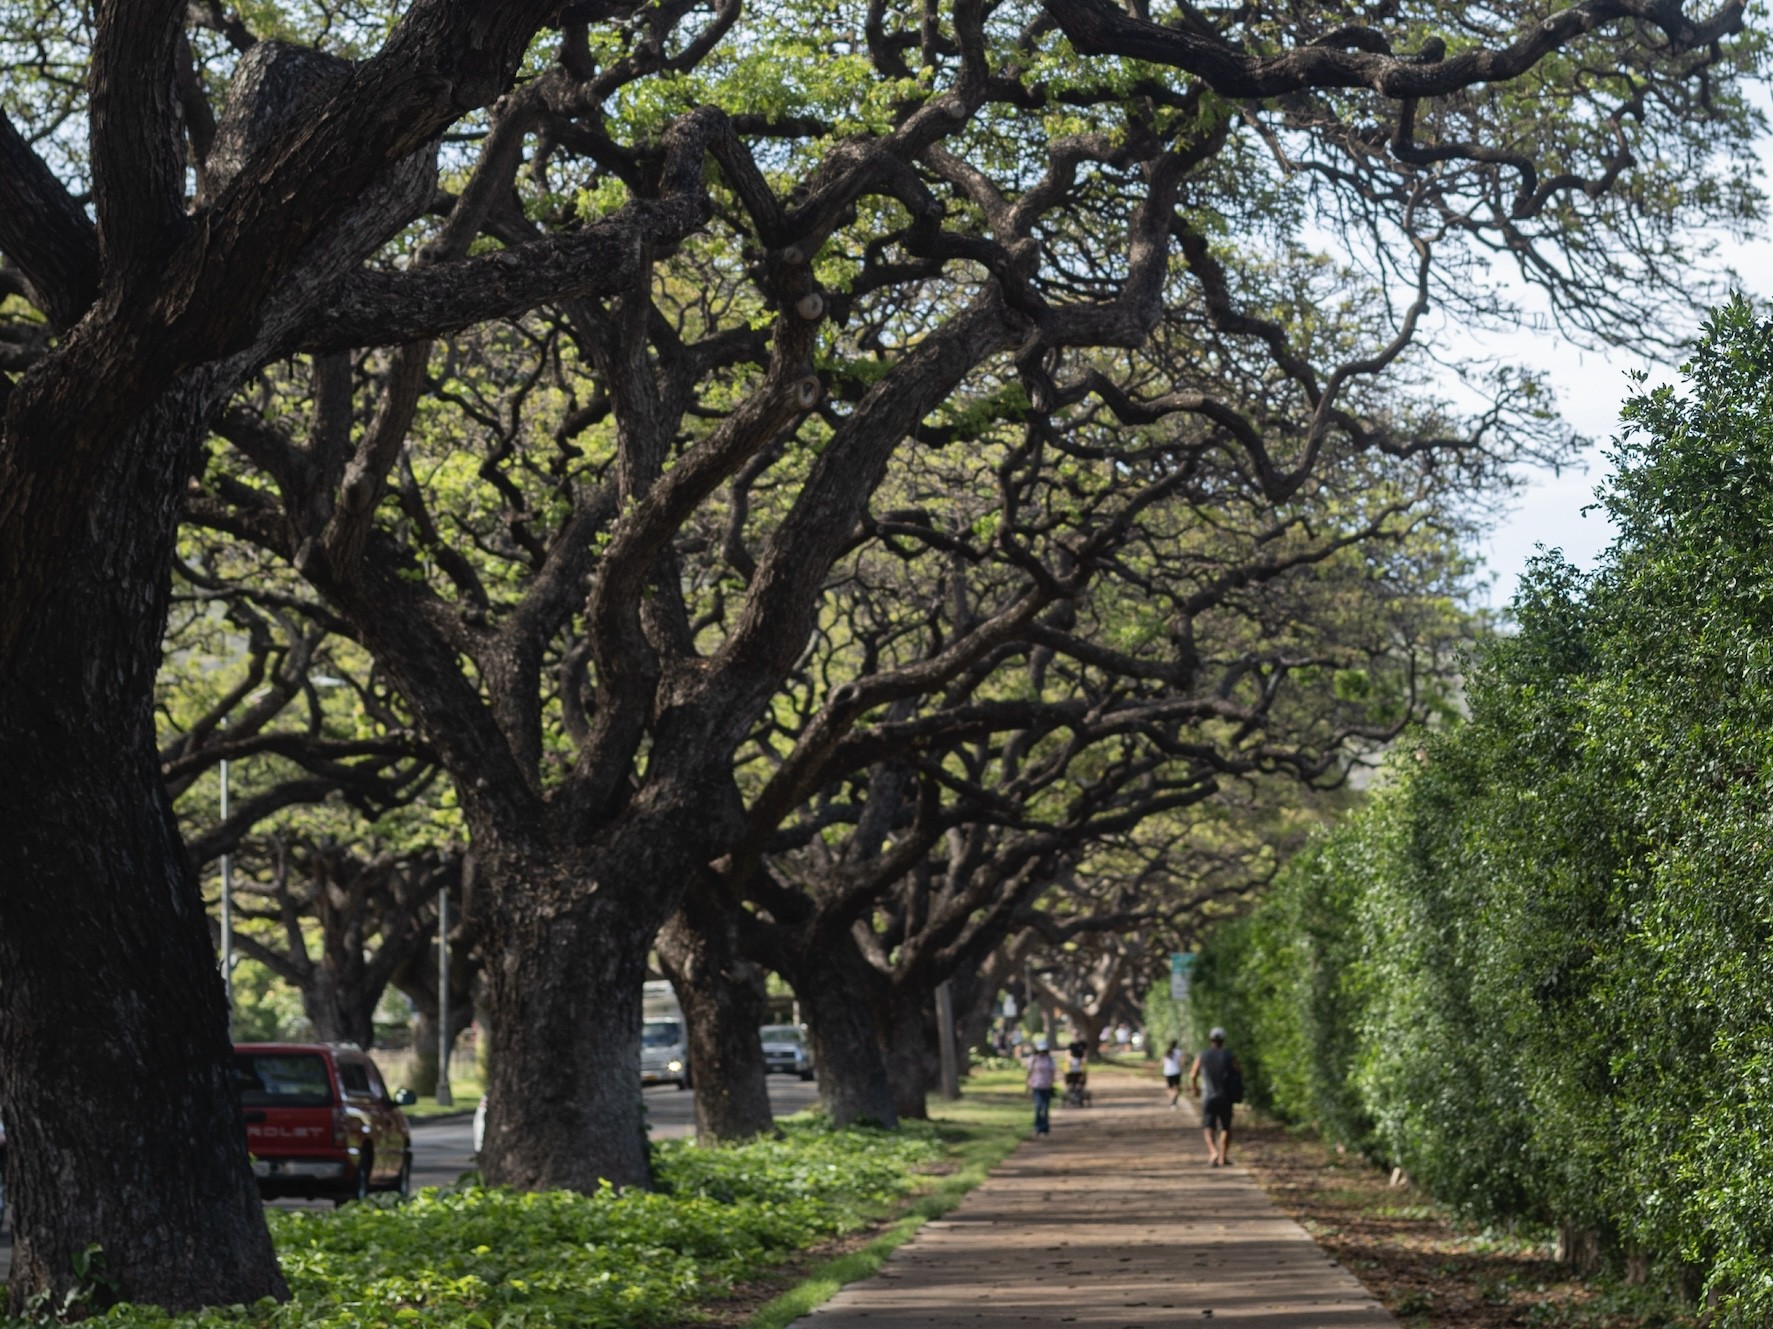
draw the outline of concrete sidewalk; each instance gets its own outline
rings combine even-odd
[[[1054,1108],[1052,1137],[1025,1143],[945,1220],[930,1223],[873,1278],[853,1285],[797,1324],[805,1329],[958,1329],[990,1324],[1091,1325],[1130,1329],[1211,1322],[1246,1329],[1395,1329],[1395,1321],[1352,1275],[1328,1259],[1298,1224],[1280,1214],[1236,1159],[1235,1134],[1230,1168],[1210,1168],[1193,1109],[1169,1110],[1161,1084],[1111,1072],[1091,1076],[1094,1106],[1083,1109]]]

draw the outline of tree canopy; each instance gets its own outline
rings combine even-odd
[[[1443,401],[1425,319],[1507,322],[1486,265],[1507,262],[1591,338],[1647,342],[1706,287],[1679,247],[1686,227],[1742,222],[1754,201],[1741,75],[1760,58],[1741,3],[1332,9],[1119,10],[1100,0],[909,6],[715,1],[154,4],[0,9],[4,415],[0,498],[0,796],[25,833],[0,846],[0,1105],[23,1147],[84,1200],[76,1215],[21,1193],[14,1299],[59,1286],[75,1252],[102,1243],[127,1295],[187,1304],[278,1291],[233,1121],[207,931],[164,779],[152,708],[177,562],[243,613],[273,597],[292,641],[335,640],[374,732],[351,733],[358,776],[435,762],[472,841],[493,1057],[486,1175],[525,1187],[645,1183],[650,1175],[629,1074],[651,939],[718,865],[816,805],[864,739],[942,731],[1013,750],[1132,704],[1184,764],[1330,770],[1347,747],[1406,714],[1410,644],[1357,613],[1400,549],[1431,550],[1459,523],[1461,498],[1566,445],[1531,367],[1464,365],[1478,408]],[[134,1137],[215,1139],[207,1155],[143,1164],[45,1107],[74,1093],[128,1102]],[[71,1057],[50,1055],[52,1010],[114,1034]],[[965,768],[960,744],[918,755],[929,783]]]

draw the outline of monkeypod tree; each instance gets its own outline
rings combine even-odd
[[[978,968],[1013,933],[1046,917],[1033,906],[1077,877],[1114,885],[1098,910],[1080,885],[1064,922],[1046,920],[1055,937],[1155,922],[1248,884],[1247,874],[1222,887],[1214,871],[1234,847],[1209,833],[1208,803],[1230,817],[1226,786],[1261,777],[1273,789],[1339,781],[1346,762],[1423,713],[1446,683],[1463,624],[1444,608],[1449,582],[1377,575],[1375,550],[1344,560],[1350,533],[1328,531],[1289,546],[1267,514],[1241,566],[1226,502],[1213,558],[1200,543],[1185,554],[1119,553],[1121,567],[1141,566],[1142,614],[1133,615],[1113,573],[1044,620],[1045,633],[1009,643],[957,687],[890,708],[823,752],[816,776],[800,764],[813,745],[800,734],[775,779],[804,779],[815,792],[777,828],[758,827],[728,863],[742,871],[748,846],[764,847],[742,896],[754,906],[739,917],[746,947],[793,983],[808,1017],[828,1108],[839,1121],[857,1116],[922,1115],[931,1070],[930,1001],[938,983]],[[902,589],[875,602],[892,631],[876,639],[881,658],[945,641],[954,603],[982,604],[949,584],[919,601]],[[1207,567],[1245,592],[1217,604],[1184,569]],[[1188,657],[1178,660],[1172,610],[1189,604]],[[860,611],[845,619],[845,648],[871,640]],[[1394,565],[1419,575],[1436,565],[1422,548]],[[1407,527],[1360,537],[1376,544],[1410,540]],[[759,817],[777,805],[768,785],[753,805]],[[1126,475],[1116,472],[1104,491],[1124,489]],[[877,677],[867,674],[845,685],[865,690]]]
[[[1328,448],[1413,449],[1367,398],[1372,377],[1403,355],[1428,300],[1474,315],[1486,304],[1459,256],[1506,251],[1580,323],[1642,330],[1673,224],[1739,208],[1714,121],[1741,122],[1739,4],[1704,12],[1588,0],[1558,14],[1413,6],[1370,24],[1249,8],[1171,29],[1088,4],[873,8],[864,16],[805,5],[448,0],[302,9],[106,3],[8,9],[0,150],[6,377],[0,465],[0,802],[15,833],[0,848],[0,1109],[16,1139],[14,1301],[69,1290],[77,1253],[102,1245],[119,1295],[169,1304],[233,1303],[280,1291],[226,1082],[226,1031],[199,897],[156,760],[152,702],[180,513],[253,544],[306,579],[385,673],[453,781],[489,883],[481,909],[494,1054],[487,1175],[529,1187],[647,1179],[632,1070],[645,951],[686,887],[745,830],[731,761],[803,654],[830,568],[854,540],[891,458],[934,423],[1097,400],[1129,417],[1176,413],[1210,424],[1277,496],[1304,485]],[[1153,399],[1094,352],[1143,346],[1186,291],[1221,353],[1200,367],[1265,378],[1312,405],[1312,429],[1282,439],[1206,385]],[[1303,357],[1267,311],[1335,308],[1344,279],[1302,252],[1289,218],[1370,231],[1408,290],[1383,333]],[[689,518],[749,496],[730,541],[698,548]],[[503,341],[544,372],[463,363],[453,348]],[[483,408],[527,388],[538,413]],[[942,664],[964,670],[985,637]]]
[[[744,758],[751,830],[716,871],[727,901],[749,901],[738,930],[746,951],[789,978],[807,1013],[828,1108],[837,1120],[922,1114],[928,1001],[937,983],[982,963],[1059,870],[1108,836],[1130,836],[1147,820],[1217,797],[1222,781],[1261,773],[1310,783],[1338,778],[1345,760],[1393,733],[1443,689],[1463,624],[1447,605],[1458,584],[1458,561],[1428,526],[1435,489],[1415,467],[1324,466],[1309,492],[1280,507],[1239,481],[1214,449],[1162,431],[1120,431],[1113,449],[1095,446],[1099,426],[1081,421],[1075,433],[979,440],[953,456],[921,455],[888,480],[888,493],[922,492],[924,507],[887,512],[879,537],[844,559],[807,663]],[[942,657],[978,636],[993,644],[964,670],[944,675]],[[838,728],[829,699],[875,710]],[[1062,589],[1037,612],[1024,613],[1050,586]]]

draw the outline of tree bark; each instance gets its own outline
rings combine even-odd
[[[429,1012],[421,1010],[416,1012],[413,1024],[413,1055],[407,1064],[407,1072],[404,1087],[418,1097],[425,1098],[435,1097],[437,1091],[439,1067],[437,1013],[434,1006]]]
[[[159,775],[151,706],[180,496],[197,440],[196,392],[175,389],[109,453],[94,479],[89,512],[54,549],[12,550],[9,565],[29,569],[30,592],[0,600],[0,731],[0,927],[0,1108],[7,1126],[15,1244],[9,1295],[15,1312],[40,1293],[57,1305],[77,1284],[74,1259],[95,1244],[104,1251],[105,1297],[187,1308],[287,1295],[266,1231],[231,1077],[226,1013],[205,911]],[[0,511],[38,480],[37,499],[56,502],[55,478],[0,470]]]
[[[867,1122],[891,1129],[899,1125],[894,1093],[883,1054],[876,1020],[865,994],[868,985],[880,980],[852,940],[846,935],[802,953],[792,971],[784,974],[796,990],[811,1037],[821,1101],[824,1111],[836,1126]]]
[[[490,1042],[486,1139],[480,1165],[488,1183],[528,1190],[571,1189],[593,1193],[604,1179],[620,1186],[649,1187],[651,1175],[639,1070],[642,987],[657,920],[567,855],[521,854],[487,847],[482,861],[489,878],[501,882],[497,908],[487,920],[482,1013]]]
[[[435,940],[396,973],[392,982],[413,1004],[415,1014],[414,1051],[405,1086],[420,1097],[433,1097],[437,1089],[438,1061],[438,980],[437,947]],[[473,995],[479,976],[479,966],[473,945],[465,941],[465,928],[454,928],[450,948],[450,1028],[454,1039],[476,1019]]]
[[[384,990],[380,987],[369,988],[350,983],[342,974],[326,964],[313,966],[309,981],[302,986],[301,992],[304,1010],[314,1030],[315,1037],[320,1041],[353,1043],[367,1050],[374,1042],[374,1012]]]
[[[656,950],[677,992],[686,1017],[699,1142],[706,1144],[747,1139],[774,1129],[759,1029],[768,1014],[763,970],[740,955],[736,926],[729,912],[698,889],[690,891],[683,906],[659,934]]]
[[[913,994],[892,993],[884,1003],[877,1020],[887,1072],[891,1083],[896,1113],[901,1119],[924,1120],[928,1118],[928,1096],[939,1082],[938,1052],[935,1045],[934,1017],[929,992],[919,991]]]

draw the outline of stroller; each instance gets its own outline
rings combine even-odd
[[[1091,1094],[1087,1086],[1086,1058],[1088,1049],[1085,1043],[1078,1041],[1069,1046],[1069,1067],[1065,1076],[1065,1093],[1063,1099],[1065,1105],[1073,1107],[1085,1107],[1091,1104]]]

